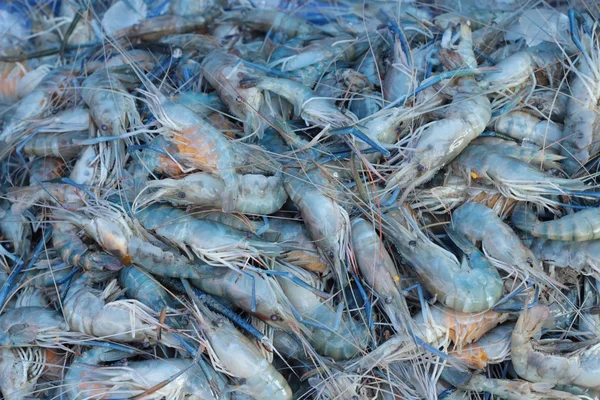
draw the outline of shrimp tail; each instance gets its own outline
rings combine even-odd
[[[515,226],[519,229],[525,232],[531,232],[533,227],[540,222],[538,220],[534,212],[523,203],[518,203],[515,208],[512,215],[512,221]]]

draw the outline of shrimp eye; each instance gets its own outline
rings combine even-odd
[[[278,321],[279,319],[277,315],[273,314],[270,317],[271,320],[274,321]]]
[[[103,132],[104,131],[108,130],[108,126],[104,124],[103,125],[102,124],[100,128]]]
[[[392,298],[390,297],[386,297],[385,299],[385,303],[389,305],[390,304],[392,303]]]
[[[420,163],[417,167],[417,172],[422,173],[425,169],[426,168],[422,165]]]
[[[243,100],[241,96],[237,96],[235,100],[237,101],[235,102],[242,103]]]
[[[416,241],[412,240],[409,242],[409,246],[413,248],[416,247],[417,243]]]
[[[55,115],[58,113],[58,109],[54,108],[54,110],[53,108],[51,112],[54,116]]]
[[[180,190],[177,194],[177,197],[181,199],[184,199],[186,196],[185,192],[181,191]]]
[[[133,31],[139,31],[141,29],[141,25],[139,24],[134,24],[132,27]]]
[[[328,258],[332,259],[334,258],[334,254],[333,251],[329,251],[327,254]]]

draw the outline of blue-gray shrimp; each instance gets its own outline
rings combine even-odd
[[[529,246],[533,254],[541,261],[553,267],[564,268],[571,268],[584,275],[594,275],[600,277],[600,240],[593,240],[578,242],[567,240],[553,240],[545,238],[535,238]]]
[[[516,227],[530,234],[535,237],[544,238],[555,240],[580,242],[600,239],[600,209],[595,207],[584,209],[572,214],[565,215],[557,219],[543,222],[538,219],[534,211],[529,208],[526,204],[522,203],[515,208],[513,213],[512,220]]]
[[[369,331],[366,324],[356,321],[346,313],[339,315],[332,305],[325,301],[310,290],[282,277],[276,277],[289,301],[304,320],[321,325],[323,327],[318,327],[311,325],[306,326],[310,332],[307,339],[316,352],[327,357],[331,357],[336,360],[343,360],[350,359],[365,350],[369,339]],[[316,277],[309,272],[300,270],[296,267],[289,265],[276,264],[275,268],[279,271],[291,273],[313,286],[317,281]]]
[[[150,193],[141,193],[138,199],[138,206],[142,207],[147,204],[159,201],[165,201],[175,205],[195,205],[220,207],[223,202],[223,194],[225,187],[223,180],[210,174],[201,172],[188,175],[180,179],[164,179],[151,181],[146,184],[145,189]],[[239,193],[234,209],[239,212],[253,214],[271,214],[279,210],[286,201],[288,196],[284,189],[282,179],[278,176],[267,177],[263,175],[250,174],[239,176]]]
[[[493,121],[492,126],[495,131],[509,136],[520,141],[528,141],[533,143],[542,148],[549,148],[558,149],[560,141],[562,137],[563,127],[561,124],[557,124],[551,121],[542,119],[524,111],[512,111],[501,116]]]
[[[470,312],[484,311],[490,309],[500,298],[503,291],[501,278],[497,270],[489,260],[472,247],[468,247],[465,239],[460,243],[460,247],[467,253],[470,260],[470,266],[460,262],[455,255],[430,241],[424,233],[406,219],[401,211],[392,211],[385,214],[388,225],[383,226],[384,231],[395,245],[400,253],[414,269],[426,289],[437,297],[442,304],[457,311]]]
[[[39,347],[13,348],[4,348],[3,346],[0,350],[0,390],[5,400],[23,400],[34,394],[36,382],[42,375],[44,371],[46,363],[46,350]]]
[[[514,323],[508,323],[499,326],[488,332],[474,343],[470,343],[449,353],[450,355],[466,362],[470,365],[479,369],[483,369],[490,364],[498,364],[509,358],[510,354],[511,337],[514,327]]]
[[[259,114],[263,106],[264,100],[263,92],[259,88],[253,87],[242,87],[240,84],[241,77],[248,73],[248,68],[243,64],[241,59],[234,55],[222,50],[215,50],[207,55],[202,62],[202,73],[204,77],[218,93],[223,102],[226,104],[234,115],[244,121],[244,133],[246,137],[255,134],[260,138],[263,134],[264,130],[267,126],[266,121]]]
[[[112,398],[115,396],[128,398],[143,395],[144,399],[154,400],[165,399],[191,399],[216,400],[211,382],[215,384],[218,391],[225,391],[225,380],[209,365],[201,368],[193,358],[177,358],[155,359],[139,361],[129,361],[123,365],[100,366],[99,364],[114,361],[118,361],[131,355],[127,352],[98,347],[86,351],[75,358],[67,369],[64,379],[64,392],[69,400],[80,400],[93,398],[100,399]],[[222,399],[229,399],[230,394],[223,394]]]
[[[169,346],[178,348],[182,345],[168,332],[159,333],[160,323],[155,312],[137,300],[118,300],[110,302],[105,302],[105,298],[110,292],[101,292],[88,287],[88,277],[87,273],[73,281],[63,302],[63,309],[66,321],[72,330],[95,337],[122,342],[138,342],[163,343]]]

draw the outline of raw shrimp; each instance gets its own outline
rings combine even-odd
[[[218,8],[214,7],[206,9],[201,15],[187,15],[183,16],[169,15],[165,15],[144,19],[131,26],[120,29],[113,33],[114,37],[119,38],[139,38],[145,41],[156,41],[160,39],[165,35],[191,33],[189,32],[201,31],[221,13]]]
[[[58,68],[50,72],[43,81],[32,91],[15,104],[15,110],[6,123],[3,128],[0,138],[6,145],[3,151],[6,152],[12,149],[12,145],[20,139],[26,130],[30,120],[44,116],[50,111],[53,99],[65,95],[69,87],[69,82],[74,75],[74,71],[67,67],[63,68]]]
[[[387,67],[387,70],[382,85],[382,92],[384,99],[391,102],[408,93],[416,87],[416,75],[412,70],[410,53],[405,55],[401,40],[396,34],[394,41],[390,63]]]
[[[405,328],[406,323],[411,318],[406,301],[402,293],[401,279],[392,259],[372,224],[361,218],[357,218],[352,221],[352,241],[355,255],[362,277],[383,301],[383,306],[397,332],[402,332]]]
[[[393,211],[385,214],[386,223],[383,228],[400,253],[414,269],[419,276],[421,282],[429,292],[437,296],[439,301],[444,305],[458,311],[469,312],[485,311],[492,307],[500,298],[502,294],[502,281],[498,272],[491,262],[468,243],[460,243],[459,247],[469,255],[471,265],[467,266],[457,260],[453,254],[434,244],[416,227],[412,225],[400,211]]]
[[[5,311],[0,317],[0,345],[10,347],[25,347],[34,345],[52,348],[59,348],[64,346],[63,341],[82,340],[85,336],[77,332],[71,332],[64,318],[58,313],[49,309],[40,307],[21,307]]]
[[[481,243],[483,251],[498,268],[515,270],[527,276],[531,275],[543,281],[547,279],[546,275],[541,268],[541,264],[528,247],[523,244],[515,232],[497,216],[493,210],[480,203],[465,203],[454,211],[452,217],[452,227],[470,239]]]
[[[322,328],[311,325],[307,326],[310,331],[307,338],[309,342],[319,354],[338,360],[350,359],[365,350],[369,337],[369,330],[365,324],[355,321],[352,317],[345,313],[340,316],[333,307],[308,289],[281,277],[276,277],[289,301],[304,320],[320,324]],[[275,269],[281,272],[290,272],[314,286],[317,278],[308,272],[299,270],[292,266],[286,266],[282,264],[276,264]]]
[[[595,154],[600,150],[599,129],[600,119],[598,109],[598,103],[600,99],[600,70],[598,66],[600,62],[600,45],[597,37],[590,38],[586,36],[590,40],[587,44],[590,49],[589,54],[585,48],[580,49],[582,53],[575,67],[573,77],[569,83],[570,95],[567,105],[567,111],[563,134],[563,138],[561,142],[563,154],[568,159],[564,161],[565,172],[571,174],[583,166]],[[580,34],[577,32],[570,32],[573,36]]]
[[[53,156],[62,158],[67,160],[71,159],[79,154],[83,146],[77,143],[77,141],[89,138],[89,133],[84,131],[73,131],[75,132],[44,134],[38,134],[27,140],[23,146],[22,151],[24,154],[38,156]]]
[[[540,305],[524,310],[519,317],[512,335],[511,353],[512,363],[516,373],[522,378],[532,382],[547,382],[553,384],[572,384],[587,388],[596,389],[600,387],[600,367],[598,362],[599,344],[574,347],[575,351],[560,353],[561,348],[568,348],[569,343],[560,342],[555,344],[551,342],[547,344],[536,343],[536,339],[540,334],[549,314],[549,309],[545,306]]]
[[[483,146],[491,151],[505,156],[512,157],[536,166],[541,166],[546,169],[561,169],[561,162],[565,158],[557,154],[556,150],[548,148],[541,148],[534,144],[523,142],[520,146],[517,142],[494,137],[479,137],[471,142],[470,147],[475,146]]]
[[[563,126],[550,121],[541,119],[523,111],[512,111],[501,116],[497,119],[493,121],[493,129],[497,132],[507,135],[521,141],[529,141],[543,148],[553,148],[558,149],[558,144],[562,137]]]
[[[529,247],[534,255],[541,261],[551,266],[562,268],[571,268],[585,275],[594,275],[600,278],[600,240],[592,240],[580,242],[557,240],[552,240],[544,238],[535,238]]]
[[[245,75],[239,82],[240,86],[244,88],[250,88],[255,87],[270,91],[281,96],[294,105],[294,113],[298,116],[305,120],[307,124],[322,127],[330,126],[335,128],[349,125],[356,121],[356,117],[350,113],[344,114],[337,107],[332,100],[318,96],[308,87],[302,83],[282,78],[275,78],[264,76],[255,76]]]
[[[284,179],[285,188],[290,198],[300,210],[304,222],[317,246],[321,251],[326,260],[330,262],[340,285],[344,287],[347,283],[347,272],[342,269],[343,265],[342,260],[345,260],[345,244],[347,240],[347,233],[350,223],[348,214],[334,199],[335,186],[320,169],[314,169],[304,174],[301,170],[289,170]]]
[[[268,256],[278,256],[282,251],[281,246],[275,243],[271,243],[254,236],[215,222],[197,219],[187,214],[182,210],[165,205],[151,205],[145,209],[137,212],[136,216],[139,222],[147,229],[182,248],[188,248],[197,256],[202,259],[218,263],[218,265],[250,255],[255,256],[263,255]]]
[[[386,186],[387,190],[398,188],[405,189],[400,202],[402,202],[415,187],[430,180],[440,168],[444,166],[462,152],[473,139],[483,132],[491,117],[491,107],[489,101],[474,80],[467,78],[460,78],[455,88],[452,102],[448,108],[444,110],[444,118],[426,125],[425,129],[418,134],[418,142],[414,145],[408,158],[387,180]],[[447,50],[450,59],[457,58],[471,67],[476,67],[476,63],[472,48],[471,32],[466,24],[461,24],[460,35],[460,41],[455,50]]]
[[[160,342],[172,347],[179,347],[182,345],[168,332],[159,333],[160,324],[154,311],[136,300],[119,300],[105,303],[106,289],[104,293],[99,293],[87,287],[90,276],[86,273],[73,281],[63,302],[63,310],[65,314],[65,320],[74,331],[100,338],[122,342],[143,342],[158,343],[160,338]]]
[[[76,226],[67,222],[58,222],[53,226],[52,237],[52,243],[60,258],[69,265],[77,266],[86,271],[93,270],[120,270],[123,266],[119,259],[112,255],[97,251],[91,251],[88,247],[78,236],[78,230]]]
[[[202,332],[206,337],[217,365],[222,368],[230,375],[244,381],[241,385],[236,386],[236,390],[249,395],[255,398],[277,400],[292,400],[291,388],[283,377],[264,357],[254,343],[238,331],[232,323],[214,313],[200,303],[194,302],[202,314],[197,315],[199,324]]]
[[[63,175],[63,173],[66,167],[64,161],[55,157],[41,157],[33,160],[29,166],[29,186],[40,184],[43,181],[52,180],[58,178]]]
[[[564,391],[552,389],[555,385],[549,384],[532,383],[523,380],[513,379],[497,379],[489,378],[479,374],[474,376],[467,382],[457,385],[463,390],[468,390],[478,392],[485,392],[506,400],[544,400],[551,399],[574,400],[580,400],[581,398]]]
[[[528,107],[523,108],[523,111],[527,112],[537,117],[541,116],[545,118],[548,118],[555,122],[560,123],[564,122],[566,116],[569,97],[567,94],[553,89],[546,89],[537,89],[529,96]]]
[[[216,383],[218,390],[222,391],[226,388],[224,378],[220,376],[209,366],[203,369],[193,359],[177,358],[155,359],[139,361],[129,361],[124,365],[99,366],[101,362],[119,361],[130,354],[125,352],[103,348],[91,348],[75,358],[65,373],[65,394],[69,400],[80,400],[92,398],[102,399],[118,397],[128,398],[140,396],[149,400],[171,399],[175,400],[192,399],[212,400],[216,398],[210,383]],[[225,394],[221,399],[229,399],[229,395]],[[151,389],[159,389],[146,393]],[[205,374],[209,375],[208,379]]]
[[[262,92],[259,88],[253,87],[243,87],[240,85],[241,77],[249,73],[249,71],[239,58],[222,50],[215,50],[207,55],[202,62],[202,73],[205,78],[217,92],[224,103],[228,106],[232,113],[244,122],[244,130],[245,136],[256,135],[261,138],[266,127],[267,123],[259,114],[265,100]]]
[[[277,328],[290,331],[295,324],[295,319],[277,282],[271,277],[252,271],[246,271],[242,273],[226,268],[215,268],[212,272],[199,279],[190,280],[193,285],[212,295],[221,297],[231,301],[234,305],[273,326]]]
[[[222,194],[226,185],[222,180],[207,173],[200,172],[188,175],[180,179],[164,179],[151,181],[146,184],[145,189],[152,192],[139,195],[139,207],[158,201],[166,201],[174,205],[187,205],[220,206],[223,201]],[[239,175],[239,191],[237,200],[235,204],[235,211],[253,214],[271,214],[279,210],[287,199],[287,194],[284,189],[281,177],[277,176],[268,177],[261,175]]]
[[[554,220],[542,222],[537,217],[533,211],[526,204],[520,203],[515,209],[513,213],[512,220],[516,227],[536,237],[558,240],[579,242],[600,239],[600,209],[595,207],[583,209],[573,214],[566,215]]]
[[[469,146],[460,154],[452,164],[452,170],[455,174],[460,175],[470,180],[474,179],[488,185],[492,185],[503,195],[508,198],[520,201],[530,201],[547,208],[555,206],[557,202],[551,198],[545,197],[571,191],[582,191],[589,188],[582,180],[559,178],[547,173],[542,172],[538,169],[524,161],[492,151],[486,146]]]
[[[5,240],[12,243],[12,245],[16,254],[22,257],[27,257],[31,249],[31,243],[32,231],[30,222],[20,213],[13,211],[8,201],[2,201],[1,203],[3,207],[0,210],[0,230]]]
[[[218,23],[233,23],[246,26],[265,33],[272,31],[282,33],[288,38],[308,36],[324,33],[323,28],[318,25],[312,24],[302,18],[275,10],[254,8],[244,8],[225,11],[217,20]]]

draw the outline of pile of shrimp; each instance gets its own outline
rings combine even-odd
[[[0,388],[2,399],[272,399],[600,399],[600,6],[583,0],[540,2],[485,0],[378,1],[168,0],[6,0],[0,3]]]

